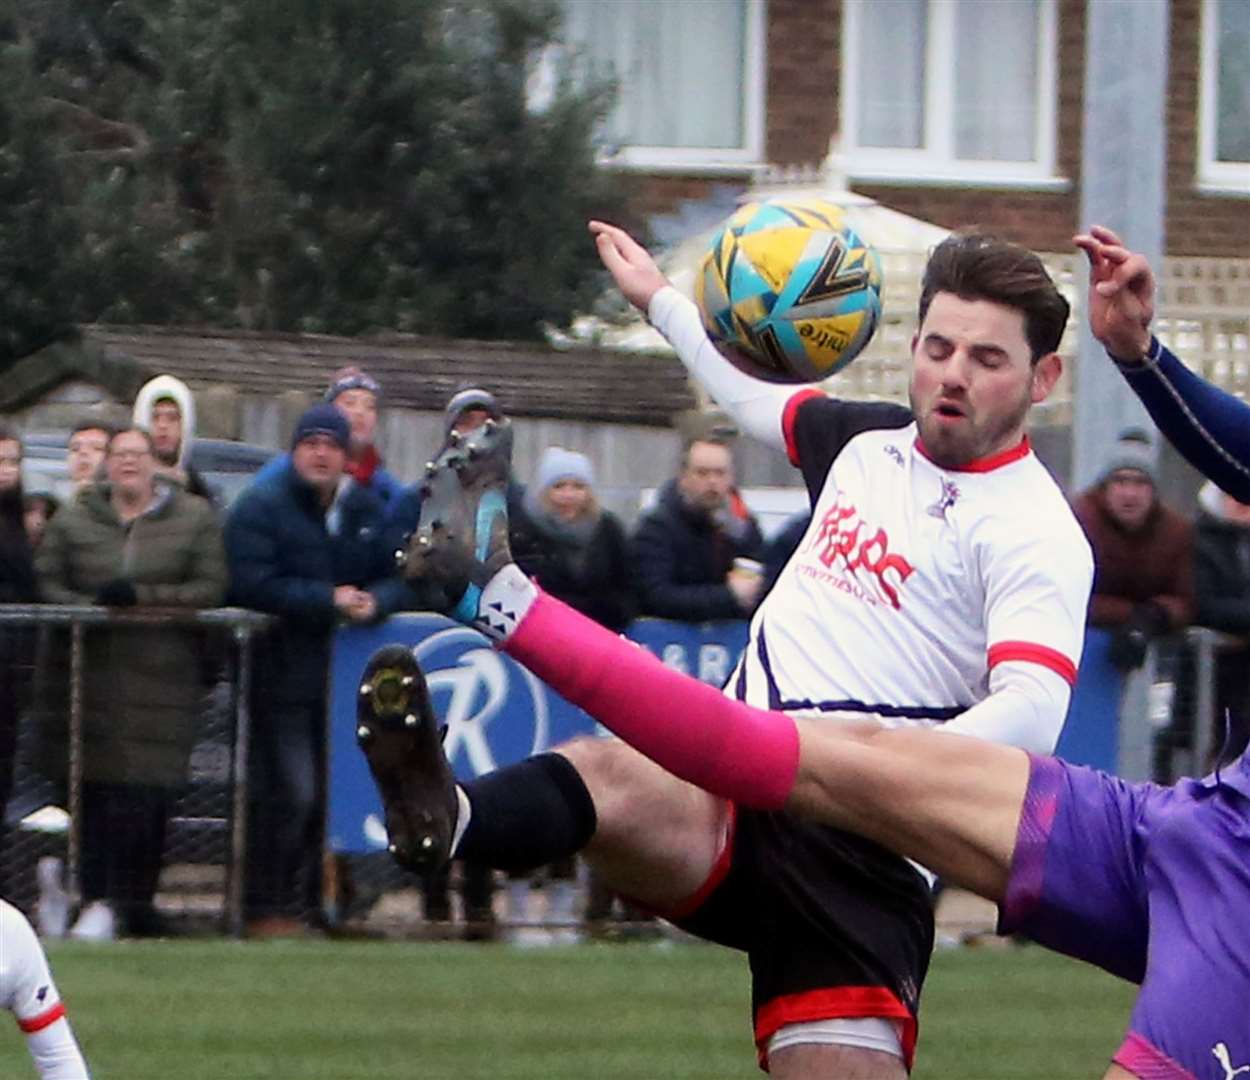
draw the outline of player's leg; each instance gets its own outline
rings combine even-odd
[[[423,673],[407,647],[391,645],[375,653],[366,666],[358,698],[357,736],[383,801],[391,853],[408,868],[428,875],[452,858],[521,874],[584,852],[613,888],[650,905],[667,908],[699,890],[723,845],[728,817],[726,803],[678,779],[617,740],[585,738],[459,784],[455,782],[442,750],[441,734]]]

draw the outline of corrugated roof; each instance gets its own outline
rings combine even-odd
[[[196,388],[225,383],[246,394],[272,395],[287,391],[322,392],[334,370],[352,363],[365,369],[381,382],[388,405],[438,412],[458,384],[469,379],[491,389],[508,412],[517,415],[667,426],[673,414],[696,406],[681,363],[672,356],[579,347],[562,351],[539,344],[421,338],[403,335],[363,338],[176,327],[91,325],[82,328],[84,345],[99,348],[109,360],[128,360],[151,372],[173,374]]]

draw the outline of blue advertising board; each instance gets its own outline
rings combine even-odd
[[[336,633],[331,674],[330,774],[328,840],[332,851],[365,853],[384,849],[387,843],[380,804],[366,763],[355,742],[355,712],[359,682],[370,656],[382,646],[399,643],[412,647],[428,681],[435,710],[448,728],[444,746],[457,777],[468,779],[515,762],[580,735],[603,734],[595,722],[506,655],[495,651],[483,636],[442,616],[423,613],[396,616],[374,627],[343,627]],[[746,622],[690,624],[648,619],[635,622],[626,634],[655,653],[665,664],[720,686],[728,678],[747,640]]]
[[[1072,763],[1085,765],[1114,773],[1118,764],[1119,738],[1119,709],[1124,680],[1122,672],[1112,664],[1109,655],[1111,636],[1109,631],[1090,627],[1086,632],[1081,661],[1066,720],[1056,751],[1057,755]]]

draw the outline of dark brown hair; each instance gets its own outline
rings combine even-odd
[[[1017,309],[1024,315],[1026,336],[1034,362],[1057,350],[1069,317],[1070,306],[1055,285],[1040,258],[1024,247],[982,232],[955,232],[933,250],[925,269],[919,305],[919,324],[923,323],[933,297],[940,292],[951,293],[965,300],[987,300]]]
[[[148,452],[153,452],[153,443],[151,435],[145,428],[138,426],[127,427],[114,429],[110,435],[107,447],[107,453],[112,454],[113,444],[119,436],[132,433],[142,436],[147,446]]]

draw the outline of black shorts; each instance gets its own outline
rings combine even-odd
[[[729,840],[708,881],[680,911],[664,913],[680,927],[696,936],[747,952],[752,972],[752,1000],[756,1043],[762,1060],[772,1035],[785,1025],[834,1018],[884,1017],[902,1022],[904,1058],[910,1069],[916,1041],[918,998],[934,945],[933,896],[927,882],[909,863],[874,843],[842,831],[804,821],[784,812],[759,812],[735,807]]]

